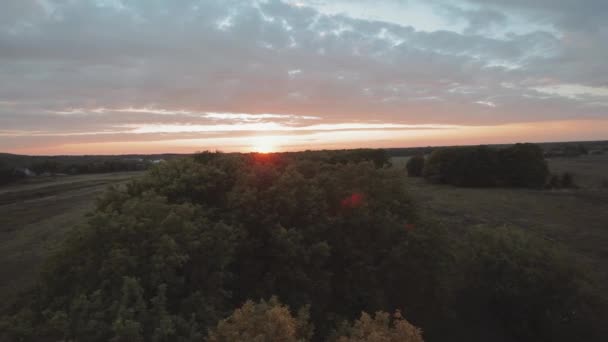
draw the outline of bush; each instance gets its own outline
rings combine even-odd
[[[418,155],[411,157],[407,162],[406,167],[408,174],[409,177],[421,177],[423,174],[423,172],[425,160],[424,156],[420,155]]]
[[[576,186],[574,182],[574,177],[571,173],[567,172],[564,172],[561,177],[561,187],[566,188],[575,188]]]

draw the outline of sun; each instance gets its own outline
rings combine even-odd
[[[276,152],[278,147],[277,144],[278,142],[276,137],[270,136],[259,136],[254,138],[254,140],[252,144],[252,148],[254,152],[263,153],[269,153]]]

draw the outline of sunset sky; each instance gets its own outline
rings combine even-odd
[[[271,0],[247,1],[225,0],[179,1],[143,0],[5,0],[0,6],[0,152],[35,154],[99,154],[185,152],[201,150],[244,151],[273,151],[361,147],[384,147],[608,139],[608,0]]]

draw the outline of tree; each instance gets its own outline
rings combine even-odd
[[[281,304],[275,296],[268,301],[261,300],[259,304],[248,300],[242,307],[237,309],[227,318],[220,321],[215,328],[210,330],[207,341],[212,342],[239,342],[243,341],[262,342],[291,342],[306,341],[310,340],[312,333],[312,329],[309,325],[308,320],[308,313],[306,308],[302,309],[295,318],[287,306]]]
[[[448,148],[437,150],[432,153],[425,165],[424,176],[430,181],[450,184],[458,186],[496,186],[499,182],[499,167],[498,158],[496,151],[485,146],[479,146],[475,147],[466,147]]]
[[[382,312],[377,312],[373,317],[363,311],[360,318],[351,326],[347,327],[344,335],[335,339],[336,342],[423,342],[422,334],[421,330],[415,327],[402,317],[398,310],[392,317],[388,313]]]
[[[412,157],[407,161],[406,166],[407,172],[409,177],[421,177],[423,174],[424,165],[425,163],[425,159],[423,155],[417,155]]]
[[[499,151],[500,166],[502,182],[507,186],[540,188],[544,186],[549,175],[549,170],[546,162],[544,158],[542,149],[538,145],[527,143],[523,144],[517,144]]]
[[[506,227],[500,228],[479,227],[471,230],[466,237],[466,256],[463,261],[465,282],[463,302],[467,305],[462,309],[471,311],[461,311],[461,315],[469,316],[472,312],[476,312],[474,320],[493,318],[508,334],[520,341],[599,341],[606,336],[607,331],[600,322],[606,314],[605,299],[594,292],[591,279],[588,272],[577,263],[572,261],[573,256],[544,240],[522,231]]]
[[[516,144],[513,146],[501,149],[496,149],[483,146],[446,148],[434,151],[426,162],[423,172],[425,178],[429,181],[437,183],[444,183],[459,186],[479,187],[500,186],[539,188],[545,186],[549,171],[541,149],[535,144]]]

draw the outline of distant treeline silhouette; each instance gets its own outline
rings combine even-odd
[[[163,155],[157,156],[152,155],[148,156],[39,156],[31,156],[4,154],[0,154],[0,185],[17,181],[28,177],[58,175],[70,175],[100,173],[120,172],[131,171],[139,171],[146,170],[156,162],[164,160]]]

